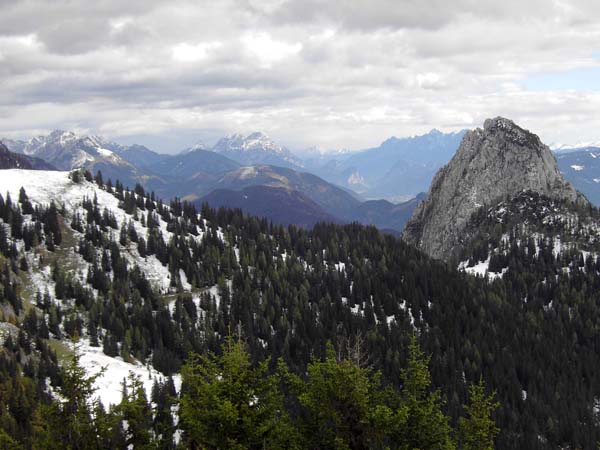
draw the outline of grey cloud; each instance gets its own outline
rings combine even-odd
[[[386,1],[255,1],[249,0],[148,2],[144,1],[35,1],[11,2],[0,0],[0,122],[0,134],[15,134],[56,127],[82,129],[121,136],[172,133],[193,136],[196,129],[236,131],[262,129],[297,146],[319,144],[329,148],[371,146],[391,135],[413,134],[434,127],[449,129],[479,125],[485,117],[501,114],[531,123],[550,137],[598,133],[591,123],[600,121],[600,96],[564,92],[530,93],[518,84],[529,73],[560,68],[568,69],[593,64],[591,53],[600,49],[599,2],[531,0]],[[211,50],[182,61],[173,58],[173,48],[181,43],[191,47],[212,42]],[[296,49],[274,58],[283,47]]]
[[[565,9],[558,0],[529,0],[525,2],[521,0],[488,1],[474,0],[373,0],[367,1],[345,0],[333,1],[313,0],[286,0],[275,12],[262,13],[267,18],[274,21],[309,23],[315,22],[336,24],[343,28],[366,30],[373,30],[385,28],[394,29],[438,29],[454,21],[458,17],[467,16],[473,19],[482,18],[496,20],[508,20],[514,22],[526,22],[533,18],[563,17],[568,14],[571,20],[590,20],[589,12],[599,13],[597,2],[586,0],[576,0],[569,2],[570,8]]]

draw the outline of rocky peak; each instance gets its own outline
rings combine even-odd
[[[538,136],[520,127],[510,120],[499,117],[486,120],[483,127],[466,133],[459,148],[451,161],[436,174],[425,201],[416,208],[403,234],[403,239],[419,247],[431,256],[447,260],[458,252],[462,243],[462,233],[472,214],[482,206],[493,206],[524,191],[533,191],[548,197],[576,202],[587,202],[584,197],[562,178],[555,159],[548,147],[541,142]]]
[[[486,119],[484,123],[483,132],[489,135],[500,135],[505,139],[524,147],[529,148],[542,145],[542,144],[538,136],[520,127],[510,120],[502,117],[497,117],[493,119]]]

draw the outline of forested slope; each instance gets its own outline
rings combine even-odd
[[[49,394],[64,385],[66,372],[58,370],[56,359],[69,360],[69,341],[77,340],[140,368],[144,363],[174,380],[158,376],[153,396],[159,396],[161,389],[174,395],[182,366],[191,353],[221,355],[226,336],[241,335],[251,365],[266,361],[265,373],[274,373],[279,359],[305,382],[308,366],[327,361],[328,344],[339,357],[330,361],[343,364],[343,348],[360,337],[362,364],[381,372],[381,382],[402,398],[407,395],[410,340],[415,335],[422,350],[431,356],[428,366],[433,386],[438,387],[444,403],[435,403],[457,429],[469,387],[484,379],[489,392],[496,390],[500,406],[493,415],[500,429],[496,448],[555,448],[560,445],[591,447],[599,436],[595,405],[598,394],[593,378],[598,362],[591,301],[581,301],[579,315],[592,320],[589,337],[573,315],[557,314],[523,301],[521,289],[531,285],[509,270],[503,278],[492,283],[432,259],[397,239],[379,233],[375,228],[356,225],[318,225],[311,231],[274,225],[234,210],[203,208],[199,215],[193,206],[175,199],[167,206],[139,187],[130,193],[119,183],[79,173],[59,173],[49,180],[19,171],[7,171],[0,188],[11,192],[0,203],[0,216],[6,225],[0,243],[4,263],[3,329],[14,335],[3,344],[13,350],[4,365],[6,383],[15,383],[16,369],[28,366],[25,383],[36,385],[28,397],[33,404],[49,402]],[[178,414],[166,398],[151,415],[156,424],[168,424],[170,436],[182,436],[174,431]],[[36,424],[29,416],[20,426],[2,428],[20,442]],[[565,281],[574,293],[580,286],[577,274],[565,274]],[[27,341],[32,342],[40,361],[26,357]],[[167,437],[163,448],[170,448],[174,439]],[[454,442],[461,439],[448,430]],[[56,353],[43,350],[50,344]],[[419,448],[442,448],[423,444]],[[556,304],[573,301],[555,299]]]

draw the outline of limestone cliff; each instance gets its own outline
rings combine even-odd
[[[467,133],[455,155],[448,164],[437,173],[433,180],[426,199],[415,210],[402,235],[404,240],[417,246],[432,257],[447,260],[457,253],[461,244],[461,233],[472,214],[481,206],[492,206],[523,191],[534,191],[552,198],[563,199],[575,202],[587,202],[587,200],[565,181],[560,173],[555,159],[548,147],[542,143],[537,135],[521,128],[508,119],[499,117],[485,121],[483,129],[478,128]]]

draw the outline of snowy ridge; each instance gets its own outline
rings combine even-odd
[[[600,254],[600,219],[597,213],[577,210],[575,206],[564,201],[549,198],[530,191],[523,191],[509,201],[504,201],[493,207],[474,215],[470,224],[470,228],[465,235],[466,242],[474,238],[478,249],[476,257],[467,253],[466,258],[459,263],[458,269],[475,276],[486,277],[491,281],[508,273],[510,257],[516,252],[526,258],[542,259],[547,263],[551,261],[560,264],[561,273],[568,275],[578,271],[586,271],[587,261],[596,262]],[[482,256],[481,245],[488,247]],[[498,235],[498,230],[502,230],[502,235]],[[493,263],[493,270],[489,269]]]
[[[37,136],[26,142],[20,141],[6,140],[6,145],[10,150],[43,159],[61,170],[70,170],[101,162],[109,163],[115,165],[123,166],[130,165],[117,154],[127,148],[99,136],[80,136],[71,131],[56,130],[45,136]]]
[[[86,182],[76,183],[69,178],[69,172],[47,171],[33,171],[17,169],[3,170],[0,179],[0,193],[4,196],[7,192],[14,201],[18,198],[20,189],[23,185],[32,204],[48,206],[53,200],[58,205],[65,206],[66,218],[71,219],[76,215],[85,217],[85,211],[82,206],[83,200],[96,198],[100,208],[105,208],[114,215],[119,226],[133,219],[119,207],[119,200],[113,195],[99,188],[93,183]],[[154,255],[147,256],[142,259],[135,246],[126,248],[124,254],[130,263],[139,266],[149,280],[162,293],[166,293],[170,285],[170,275],[167,267],[161,264]],[[133,220],[132,223],[138,235],[147,238],[149,230],[138,221]],[[157,215],[161,232],[167,243],[173,234],[167,230],[167,224]],[[73,231],[78,238],[83,237],[79,232]],[[202,240],[203,233],[199,233],[197,239]],[[116,230],[112,233],[117,234]]]

